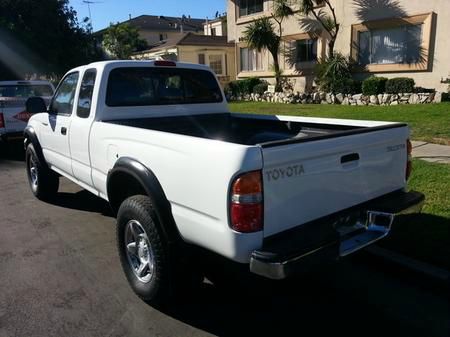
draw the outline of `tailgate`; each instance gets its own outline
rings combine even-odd
[[[27,98],[4,97],[0,97],[0,111],[3,115],[4,127],[4,132],[9,133],[22,132],[25,128],[32,114],[26,111],[26,107],[25,106]],[[43,98],[48,105],[49,98],[44,96]]]
[[[280,144],[273,146],[262,146],[263,159],[264,205],[264,236],[269,236],[316,219],[359,204],[404,187],[405,183],[406,151],[406,141],[410,132],[405,125],[397,127],[371,131],[367,127],[367,132],[298,143]]]
[[[3,118],[5,125],[5,131],[8,133],[19,132],[23,131],[27,124],[29,118],[28,113],[25,117],[25,105],[26,99],[14,98],[4,97],[0,97],[0,109],[3,114]]]

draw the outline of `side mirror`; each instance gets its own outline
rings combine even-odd
[[[29,98],[28,98],[25,104],[27,112],[33,114],[39,113],[47,111],[47,107],[45,102],[43,98],[39,97],[31,97]]]

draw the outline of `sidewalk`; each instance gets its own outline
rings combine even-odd
[[[421,141],[412,141],[413,150],[411,155],[416,158],[431,162],[442,163],[450,164],[450,146],[433,144]]]

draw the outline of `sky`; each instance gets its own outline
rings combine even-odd
[[[85,0],[94,3],[90,4],[93,29],[95,31],[105,28],[112,22],[121,22],[129,19],[129,15],[136,17],[144,14],[149,15],[155,15],[176,16],[189,15],[194,18],[214,18],[217,10],[220,14],[226,11],[226,0],[132,0]],[[84,0],[70,0],[69,3],[78,12],[78,18],[80,22],[86,17],[89,17],[88,5],[84,3]]]

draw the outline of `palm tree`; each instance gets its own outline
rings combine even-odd
[[[255,49],[259,51],[266,49],[270,52],[273,58],[273,64],[276,82],[276,89],[279,90],[281,85],[281,71],[279,63],[279,58],[280,46],[282,38],[282,23],[284,19],[294,14],[294,12],[290,6],[291,0],[273,0],[273,10],[271,16],[258,19],[249,24],[243,34],[244,41],[246,41],[249,48]],[[273,24],[272,19],[278,24],[278,31],[277,33]]]
[[[307,17],[300,20],[300,24],[305,31],[310,31],[314,24],[310,18],[312,17],[315,21],[319,23],[324,30],[329,34],[330,38],[328,43],[329,55],[332,58],[334,54],[334,47],[338,32],[339,32],[340,26],[337,20],[335,10],[333,6],[331,5],[330,0],[296,0],[298,1],[300,13]],[[326,12],[320,5],[324,5],[329,9]]]

